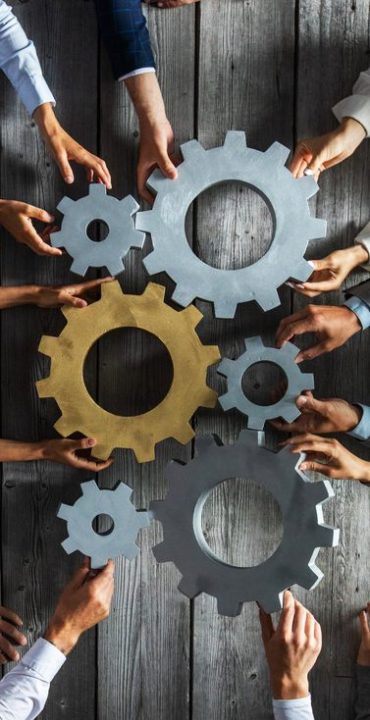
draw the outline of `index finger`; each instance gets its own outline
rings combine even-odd
[[[298,335],[301,335],[305,333],[315,332],[315,328],[313,326],[313,318],[308,318],[310,319],[305,319],[294,321],[287,325],[281,329],[279,327],[275,340],[276,344],[278,348]],[[295,361],[298,362],[298,354]]]
[[[0,606],[0,617],[5,618],[11,621],[14,625],[19,626],[23,626],[23,622],[21,618],[13,611],[3,606]]]
[[[290,591],[285,591],[284,596],[284,602],[283,609],[281,613],[277,629],[280,633],[289,634],[292,632],[292,628],[294,619],[295,602],[293,597]]]
[[[87,291],[93,288],[98,287],[103,284],[115,280],[115,277],[107,276],[109,277],[94,279],[95,280],[86,281],[67,286],[64,289],[69,292],[75,294],[82,294]]]

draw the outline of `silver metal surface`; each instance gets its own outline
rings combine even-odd
[[[51,244],[55,247],[64,247],[73,259],[71,270],[79,275],[85,275],[89,267],[106,267],[113,277],[124,270],[123,259],[131,247],[142,248],[145,238],[144,234],[135,229],[133,216],[137,211],[139,206],[132,196],[127,196],[121,200],[107,194],[104,184],[90,184],[88,195],[75,201],[66,196],[61,201],[58,206],[58,210],[64,214],[60,231],[51,234]],[[95,242],[87,236],[87,227],[95,220],[105,221],[109,229],[107,237],[103,240]]]
[[[137,512],[131,502],[132,489],[120,482],[114,490],[100,489],[93,480],[81,484],[82,495],[73,505],[61,504],[57,516],[67,521],[68,536],[62,543],[64,550],[69,554],[77,550],[87,556],[91,557],[91,568],[96,569],[105,566],[109,559],[122,555],[131,561],[139,552],[136,540],[139,530],[148,526],[150,522],[150,514],[146,512]],[[108,515],[112,518],[114,525],[110,533],[104,534],[96,533],[92,525],[94,519],[101,514]]]
[[[135,227],[150,233],[154,250],[142,261],[150,275],[165,271],[176,284],[172,298],[183,307],[197,298],[212,302],[216,317],[233,318],[239,303],[254,300],[266,311],[280,305],[277,289],[290,278],[304,282],[313,271],[304,256],[309,240],[326,237],[326,221],[311,217],[307,200],[319,190],[313,177],[295,178],[284,165],[290,150],[276,141],[265,153],[246,147],[245,132],[228,131],[223,147],[206,150],[195,140],[182,144],[181,149],[184,160],[178,167],[178,179],[168,180],[157,169],[149,178],[147,186],[156,193],[153,210],[137,213]],[[274,224],[274,237],[266,254],[250,266],[234,270],[224,270],[209,266],[194,254],[188,243],[185,230],[185,219],[189,207],[199,194],[216,184],[231,180],[244,182],[263,197],[271,212]]]
[[[173,460],[166,468],[169,490],[165,500],[152,502],[150,506],[155,518],[163,525],[163,542],[152,549],[158,562],[173,562],[183,576],[178,588],[191,599],[203,591],[217,598],[219,614],[230,616],[239,615],[243,602],[256,600],[267,613],[281,609],[283,591],[296,583],[307,589],[313,589],[323,577],[315,562],[320,546],[331,547],[338,543],[339,531],[323,523],[322,504],[335,495],[329,481],[311,482],[298,467],[297,459],[286,449],[276,454],[259,445],[255,433],[244,429],[235,444],[225,446],[214,436],[199,437],[195,444],[199,455],[185,466]],[[202,531],[202,510],[209,494],[216,485],[232,477],[249,477],[270,492],[280,506],[284,527],[283,537],[279,546],[267,560],[255,567],[236,567],[219,560],[207,544]]]
[[[248,416],[247,427],[256,430],[263,430],[266,420],[282,417],[288,422],[292,422],[301,414],[295,402],[303,390],[310,390],[314,388],[314,375],[301,372],[295,360],[300,348],[289,342],[280,349],[265,346],[259,336],[244,339],[246,351],[235,360],[224,358],[216,371],[227,378],[227,392],[219,397],[219,402],[224,410],[236,408],[245,415]],[[246,397],[242,387],[243,375],[253,365],[261,362],[267,362],[279,366],[286,375],[287,383],[286,391],[279,401],[266,406],[258,405]]]

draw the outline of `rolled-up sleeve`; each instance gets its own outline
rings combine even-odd
[[[340,123],[344,117],[350,117],[358,121],[365,129],[368,138],[370,134],[370,68],[361,73],[353,88],[353,94],[345,98],[336,104],[332,109],[334,114]]]
[[[273,700],[273,708],[275,720],[314,720],[311,701],[311,697],[310,695],[304,698],[288,700]]]

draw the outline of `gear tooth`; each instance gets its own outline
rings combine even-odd
[[[55,430],[61,435],[64,437],[66,437],[76,432],[76,428],[70,425],[69,421],[62,415],[56,422],[54,425]]]
[[[83,276],[85,275],[87,271],[89,266],[85,259],[80,258],[76,258],[72,263],[70,267],[71,272]]]
[[[97,444],[93,448],[92,452],[94,457],[100,460],[105,461],[109,458],[113,450],[112,446],[106,442],[98,440]]]
[[[133,493],[133,490],[129,486],[122,482],[119,482],[119,483],[114,490],[115,496],[117,499],[121,499],[123,501],[129,501]]]
[[[142,463],[151,462],[155,460],[155,443],[146,448],[138,447],[133,448],[134,454],[138,463]]]
[[[131,544],[125,546],[125,549],[123,553],[122,553],[125,558],[129,561],[131,561],[136,558],[139,554],[140,550],[139,546],[134,543],[129,543]]]
[[[57,346],[57,338],[52,336],[42,336],[38,347],[38,351],[42,353],[51,357],[54,353]]]
[[[61,545],[67,554],[70,554],[74,552],[78,549],[75,545],[74,541],[69,537],[67,537],[61,544]]]
[[[235,617],[241,614],[242,607],[242,602],[231,601],[224,598],[218,598],[217,603],[218,614],[224,616],[231,617]]]
[[[291,405],[291,406],[284,410],[281,415],[287,423],[292,423],[296,418],[300,416],[301,412],[300,411],[295,405]]]
[[[163,265],[157,253],[152,252],[147,256],[143,259],[143,263],[149,275],[157,274],[163,271]]]
[[[279,163],[284,166],[290,154],[290,149],[278,142],[274,142],[265,152],[264,155],[268,160],[271,165],[272,166]]]
[[[70,520],[71,516],[71,511],[73,514],[73,510],[72,506],[62,503],[59,508],[58,512],[57,513],[57,517],[66,521]]]
[[[212,345],[208,345],[206,346],[205,347],[205,357],[208,363],[208,365],[212,365],[216,363],[220,360],[221,356],[219,347],[216,345],[210,346]]]
[[[143,295],[147,296],[156,300],[160,302],[164,302],[166,288],[162,285],[155,283],[149,282],[144,290]]]
[[[245,338],[244,341],[245,346],[247,349],[249,351],[253,350],[253,352],[263,351],[265,347],[265,346],[260,336],[252,336],[254,337]]]
[[[161,513],[163,506],[163,500],[152,500],[149,504],[150,513],[151,513],[153,520],[157,520],[161,522]],[[165,476],[167,476],[167,467],[165,471]],[[175,461],[170,461],[173,462]]]
[[[208,435],[195,436],[195,450],[198,455],[202,455],[206,453],[210,450],[222,444],[218,437],[218,443],[214,434],[210,434]]]
[[[265,419],[258,417],[248,415],[247,427],[252,430],[257,430],[259,431],[264,429],[265,421],[266,423]]]
[[[217,373],[223,376],[228,377],[229,373],[232,372],[234,366],[234,362],[236,362],[229,358],[223,358],[217,369]]]
[[[167,181],[167,179],[157,167],[153,172],[148,179],[146,183],[147,187],[152,191],[156,193],[163,187],[163,183]]]
[[[187,142],[180,145],[180,150],[184,161],[199,162],[199,161],[204,162],[206,151],[202,146],[197,140],[191,140]]]
[[[52,396],[53,394],[53,387],[52,382],[50,377],[47,377],[36,382],[35,384],[39,398],[48,398]]]
[[[280,349],[280,352],[284,354],[290,358],[294,361],[300,350],[294,343],[288,342]]]
[[[83,496],[92,499],[98,498],[101,491],[99,489],[94,479],[89,481],[83,482],[80,487],[82,492]]]
[[[152,518],[150,513],[146,511],[136,511],[137,520],[138,524],[138,529],[143,529],[149,527],[151,523]]]
[[[118,259],[114,261],[113,260],[109,262],[106,266],[110,275],[113,277],[115,277],[124,271],[125,267],[123,262],[122,259]]]
[[[233,319],[235,315],[237,308],[238,303],[231,298],[224,297],[220,299],[213,300],[214,314],[216,318],[225,319]]]
[[[315,381],[314,374],[312,373],[302,373],[302,382],[304,385],[304,389],[307,390],[313,390],[315,387]]]
[[[206,387],[202,398],[199,402],[199,406],[209,408],[213,408],[217,405],[218,396],[217,392],[207,386]]]
[[[58,247],[56,248],[64,247],[65,240],[64,233],[61,231],[56,231],[50,234],[50,240],[52,247]]]
[[[319,191],[319,187],[316,181],[313,176],[304,176],[296,180],[305,199],[309,199],[315,195]]]
[[[315,530],[315,540],[317,547],[337,547],[339,540],[339,529],[334,528],[329,526],[325,524],[319,524]]]
[[[326,502],[334,496],[334,492],[330,482],[326,480],[311,482],[307,479],[306,492],[310,493],[310,499],[313,504],[313,501],[316,505],[320,505]],[[298,460],[298,465],[304,460],[305,456],[303,453]],[[305,477],[307,477],[303,471],[299,472]]]
[[[227,150],[233,153],[240,153],[245,151],[247,146],[246,140],[246,136],[244,131],[234,131],[232,130],[227,132],[225,137],[224,146]]]
[[[306,222],[306,225],[310,240],[311,239],[322,239],[326,237],[327,229],[327,221],[323,219],[309,217]],[[312,272],[312,266],[311,268],[311,274]]]
[[[180,443],[184,445],[191,441],[194,436],[194,431],[190,424],[186,423],[181,429],[175,431],[172,437]],[[202,401],[201,405],[207,408],[207,405],[204,405]]]
[[[125,295],[122,290],[120,284],[118,280],[108,282],[101,284],[101,298],[108,304],[116,302],[121,302]]]
[[[172,560],[172,555],[171,550],[166,543],[163,541],[152,548],[153,555],[158,563],[171,562]]]
[[[256,445],[256,439],[254,431],[246,429],[243,429],[239,434],[237,442],[237,444],[241,444],[250,448],[251,448],[255,449]]]
[[[281,304],[280,298],[278,292],[270,287],[266,293],[264,290],[264,295],[263,299],[257,298],[256,297],[256,301],[262,309],[266,312],[273,309]]]
[[[271,596],[260,596],[257,601],[258,605],[268,614],[276,612],[281,610],[283,606],[283,599],[284,591],[281,592],[274,595],[273,593]]]
[[[201,591],[198,586],[195,580],[188,578],[183,577],[178,585],[179,591],[191,599],[199,595]]]
[[[94,554],[90,559],[90,565],[92,570],[96,570],[101,569],[106,566],[109,558],[108,558],[105,553],[104,555],[100,555]]]
[[[228,411],[234,408],[235,408],[235,401],[233,397],[232,397],[230,393],[225,393],[224,395],[220,396],[219,396],[218,400],[220,404],[224,411]]]
[[[181,306],[185,307],[191,304],[194,300],[194,296],[191,291],[183,287],[177,286],[172,294],[172,300]]]
[[[298,584],[302,587],[307,590],[311,590],[322,580],[323,574],[314,564],[313,567],[309,566],[305,567],[300,571],[295,584]]]
[[[121,209],[123,210],[132,216],[139,210],[140,206],[138,202],[136,201],[132,195],[127,195],[119,201]]]
[[[106,186],[102,183],[90,183],[89,186],[89,196],[101,199],[101,197],[106,195],[107,194],[106,190]]]
[[[181,311],[182,315],[190,319],[191,323],[192,323],[194,328],[200,323],[204,316],[202,312],[194,305],[190,305]]]
[[[294,273],[291,277],[292,280],[295,281],[305,282],[309,278],[313,271],[313,268],[307,260],[303,259],[299,263],[295,264]]]
[[[64,196],[57,206],[57,210],[64,214],[64,215],[67,214],[70,209],[74,206],[75,203],[76,202],[67,196]]]
[[[170,484],[177,481],[179,474],[185,466],[182,462],[174,459],[171,459],[167,464],[165,468],[165,478]],[[152,509],[152,502],[150,506]],[[160,504],[163,501],[159,501]]]
[[[135,225],[136,229],[142,231],[150,233],[152,226],[152,211],[141,211],[136,214],[135,221]],[[147,268],[147,262],[150,255],[144,259],[144,263]]]

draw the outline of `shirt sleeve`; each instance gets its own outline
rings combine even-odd
[[[370,436],[370,407],[363,405],[360,403],[354,403],[362,409],[362,416],[360,421],[356,427],[351,431],[347,433],[352,436],[359,440],[367,440]]]
[[[131,76],[145,72],[155,72],[155,64],[150,42],[149,34],[145,18],[142,11],[140,0],[95,0],[99,28],[110,59],[115,79],[121,80]]]
[[[24,655],[22,659],[0,682],[0,720],[33,720],[42,712],[48,696],[50,683],[65,661],[67,657],[53,645],[41,637],[28,652]]]
[[[370,720],[370,667],[356,665],[356,683],[357,689],[355,707],[355,720]]]
[[[310,695],[304,698],[289,700],[273,700],[273,711],[275,720],[314,720],[311,701],[311,697]]]
[[[343,304],[355,313],[359,320],[363,330],[364,330],[370,327],[370,307],[361,299],[355,296],[353,296],[346,300]]]
[[[339,122],[345,117],[350,117],[361,123],[365,130],[368,138],[370,134],[370,68],[361,73],[353,88],[353,94],[342,100],[331,109]]]
[[[35,109],[40,105],[49,102],[55,105],[55,100],[43,76],[41,68],[33,42],[29,40],[11,9],[4,1],[0,0],[0,66],[12,84],[30,115],[32,115]]]
[[[368,222],[354,239],[355,244],[359,244],[363,246],[369,254],[369,258],[368,262],[362,265],[361,267],[370,273],[370,222]]]

